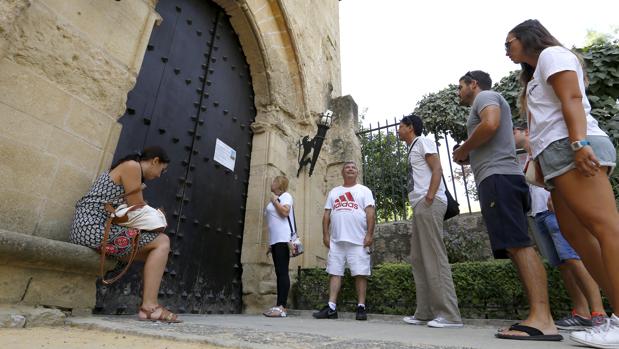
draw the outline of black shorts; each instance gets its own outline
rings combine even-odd
[[[523,175],[509,175],[495,174],[484,179],[479,186],[478,190],[482,215],[487,228],[494,257],[499,260],[509,258],[506,250],[510,248],[519,248],[532,246],[533,242],[529,236],[528,231],[527,213],[530,207],[529,189]]]

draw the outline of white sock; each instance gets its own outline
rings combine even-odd
[[[364,308],[365,310],[365,304],[363,304],[359,303],[358,306],[359,308],[359,306]]]
[[[614,314],[612,314],[610,319],[613,324],[617,326],[619,326],[619,317],[613,313]]]
[[[328,307],[329,306],[331,310],[335,311],[336,309],[336,303],[334,303],[329,301],[328,303]]]

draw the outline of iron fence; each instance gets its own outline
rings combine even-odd
[[[376,200],[376,212],[379,222],[387,222],[407,219],[412,212],[408,199],[408,194],[406,188],[407,164],[407,149],[406,144],[398,139],[397,130],[400,121],[395,118],[393,122],[386,121],[382,126],[379,121],[374,128],[372,124],[356,133],[360,140],[362,148],[362,162],[363,182],[374,192]],[[465,212],[464,200],[469,213],[473,211],[472,206],[476,205],[476,189],[472,174],[469,166],[461,166],[453,163],[451,158],[450,137],[446,134],[441,137],[430,134],[426,136],[434,138],[443,169],[443,172],[448,189],[459,203],[461,213]]]

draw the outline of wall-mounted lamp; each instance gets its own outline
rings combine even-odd
[[[331,110],[327,110],[322,114],[317,124],[318,128],[316,135],[310,141],[309,136],[305,136],[298,144],[299,148],[299,155],[302,146],[303,148],[303,155],[299,157],[298,161],[299,163],[299,168],[297,174],[298,177],[303,168],[309,163],[310,165],[309,176],[312,175],[317,160],[327,131],[331,125],[333,112]],[[311,160],[308,155],[313,148]]]

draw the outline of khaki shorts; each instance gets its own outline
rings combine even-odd
[[[344,241],[336,242],[331,241],[327,262],[327,266],[326,270],[329,275],[343,276],[346,265],[350,270],[352,276],[367,276],[371,275],[371,256],[366,248],[363,246]]]

